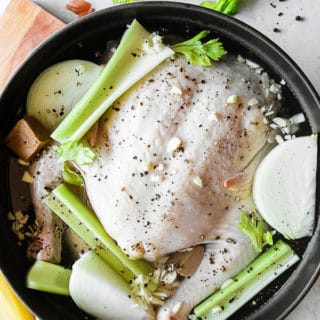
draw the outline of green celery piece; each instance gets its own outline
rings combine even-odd
[[[87,241],[88,234],[91,234],[91,237],[95,242],[101,244],[110,251],[107,263],[117,271],[119,272],[119,262],[133,274],[136,276],[141,275],[149,275],[153,270],[150,264],[141,260],[133,260],[127,257],[127,256],[119,247],[112,238],[108,235],[100,222],[96,216],[65,184],[61,184],[55,189],[52,192],[44,201],[46,205],[50,207],[54,212],[60,216],[63,220],[67,218],[73,222],[73,228],[69,223],[69,225],[76,233],[78,228],[74,222],[78,221],[85,226],[83,229],[88,229],[88,233],[85,237],[82,235],[83,231],[78,234],[81,237],[91,246]],[[67,207],[62,212],[60,211],[61,203]],[[121,274],[126,271],[121,268],[120,269]],[[114,261],[116,261],[116,265],[113,266]]]
[[[68,164],[65,161],[62,166],[62,176],[64,181],[68,183],[73,185],[80,186],[84,184],[84,181],[81,175],[70,168]]]
[[[242,212],[240,212],[240,221],[238,225],[239,229],[250,238],[254,247],[257,252],[261,253],[263,249],[266,245],[273,245],[273,233],[270,231],[266,231],[265,228],[266,227],[264,222],[260,219],[255,217],[251,217]]]
[[[87,243],[89,247],[93,250],[109,265],[117,272],[120,274],[128,281],[132,280],[134,278],[134,274],[123,265],[118,258],[115,257],[111,252],[101,241],[94,233],[90,231],[88,227],[75,215],[69,210],[67,206],[51,193],[44,199],[44,203],[64,221],[75,233]]]
[[[134,84],[145,76],[167,58],[175,54],[168,46],[160,45],[155,45],[149,50],[143,50],[146,44],[152,45],[152,37],[135,19],[124,34],[116,51],[93,84],[72,110],[51,135],[53,139],[61,143],[80,140],[113,103],[117,99]]]
[[[74,161],[79,165],[86,165],[92,163],[95,159],[95,155],[94,151],[90,148],[85,146],[81,143],[79,143],[76,141],[73,141],[62,144],[59,147],[55,145],[54,144],[53,149],[58,152],[59,156],[59,161],[62,162],[70,161]]]
[[[56,294],[69,296],[69,282],[71,274],[71,270],[63,267],[59,265],[54,264],[44,261],[36,261],[29,270],[27,276],[26,280],[26,284],[27,288]]]
[[[214,1],[204,1],[200,3],[200,6],[208,8],[225,14],[233,15],[237,13],[238,7],[238,0],[218,0]]]
[[[281,274],[288,269],[300,259],[289,246],[280,239],[278,242],[255,260],[235,277],[232,282],[222,289],[219,290],[213,294],[203,302],[194,308],[194,312],[197,317],[202,317],[208,320],[219,320],[226,319],[252,298],[266,286],[274,280]]]

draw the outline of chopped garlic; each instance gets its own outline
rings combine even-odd
[[[147,171],[147,172],[151,171],[153,167],[153,163],[151,162],[143,162],[142,165],[142,169],[143,171]]]
[[[295,124],[299,124],[305,122],[305,117],[303,113],[299,113],[293,116],[289,119],[290,123]]]
[[[260,102],[255,98],[253,98],[248,101],[248,106],[254,106],[258,104]]]
[[[255,69],[255,73],[258,75],[261,75],[263,71],[263,68],[259,67],[260,68]]]
[[[230,278],[230,279],[225,280],[222,284],[220,288],[221,289],[223,289],[233,282],[234,280]]]
[[[79,74],[79,75],[84,73],[85,72],[85,68],[83,64],[77,64],[79,65],[75,65],[74,69],[77,74]]]
[[[176,301],[172,307],[171,310],[173,313],[173,314],[177,314],[181,308],[182,306],[182,302],[180,301]]]
[[[167,152],[169,153],[173,152],[179,148],[181,144],[181,140],[177,137],[173,137],[168,143],[167,148]]]
[[[267,73],[265,72],[263,72],[261,76],[261,79],[263,88],[269,88],[270,84],[269,81],[269,77]]]
[[[218,112],[213,112],[210,118],[215,121],[217,122],[222,120],[223,118],[222,114]]]
[[[283,134],[289,134],[290,132],[290,130],[288,126],[287,126],[280,128],[280,129]]]
[[[244,63],[247,61],[239,54],[237,58],[238,62],[243,63]]]
[[[173,86],[170,91],[171,94],[182,95],[182,91],[179,87],[175,86]]]
[[[237,103],[238,99],[238,96],[236,95],[232,95],[228,97],[226,101],[227,104],[232,104]]]
[[[27,171],[25,171],[22,178],[22,181],[27,183],[31,183],[33,182],[33,178],[29,172]]]
[[[275,130],[279,128],[276,124],[272,123],[270,124],[270,128],[271,128]]]
[[[282,85],[286,85],[286,81],[283,79],[281,79],[280,84]]]
[[[281,86],[277,84],[273,84],[269,87],[269,91],[275,94],[276,94],[280,93],[281,87]]]
[[[274,111],[270,111],[266,113],[265,114],[266,117],[270,116],[274,114]]]
[[[24,166],[29,166],[30,164],[30,163],[19,158],[17,162],[21,165]]]
[[[269,112],[273,110],[274,105],[272,104],[270,104],[267,110],[267,112]]]
[[[260,65],[248,59],[246,59],[246,63],[251,69],[255,69],[260,68]]]
[[[12,212],[9,212],[8,215],[8,220],[13,221],[15,220],[15,217]]]
[[[164,169],[165,167],[163,163],[160,163],[158,164],[156,169],[159,171],[165,170]]]
[[[154,270],[152,276],[151,274],[147,276],[141,275],[137,276],[131,283],[131,291],[135,298],[138,303],[146,310],[150,304],[157,306],[163,305],[165,300],[171,295],[173,290],[178,286],[177,275],[176,271],[170,272],[158,268]],[[151,281],[158,286],[156,289],[151,290],[147,285]]]
[[[196,185],[200,187],[203,187],[202,179],[198,176],[197,176],[193,178],[192,182]]]
[[[275,141],[279,144],[283,143],[284,142],[283,138],[279,135],[276,135],[275,137]]]
[[[165,180],[166,179],[162,176],[158,175],[151,175],[151,178],[150,178],[152,182],[161,182]]]
[[[151,54],[156,53],[162,50],[164,45],[163,44],[161,36],[154,32],[155,33],[150,34],[150,38],[145,40],[143,46],[143,51],[147,54]]]
[[[279,128],[283,128],[287,126],[287,120],[283,118],[277,117],[275,118],[272,119],[272,120]]]
[[[174,282],[177,278],[177,274],[176,271],[171,271],[173,272],[165,272],[162,276],[161,281],[165,284],[170,284]]]
[[[216,315],[222,311],[222,308],[219,306],[217,306],[211,309],[211,313],[212,315]]]
[[[24,215],[22,212],[23,211],[18,210],[20,211],[15,212],[14,216],[15,214],[15,219],[19,221],[19,220],[23,219]]]

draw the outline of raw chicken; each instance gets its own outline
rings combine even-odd
[[[215,226],[216,239],[206,245],[205,255],[200,265],[195,273],[190,277],[183,280],[172,297],[161,307],[157,315],[157,320],[181,320],[188,319],[188,316],[192,309],[196,305],[220,288],[223,283],[237,274],[251,262],[255,258],[257,254],[253,248],[248,237],[240,231],[237,225],[239,220],[239,211],[244,210],[255,209],[250,199],[237,203],[239,204],[227,210],[225,219],[222,223]]]
[[[35,213],[37,223],[39,227],[39,232],[34,240],[30,244],[28,250],[28,256],[34,259],[43,260],[55,263],[59,263],[61,259],[61,241],[63,225],[61,220],[57,216],[53,214],[49,208],[42,203],[42,199],[50,193],[50,191],[62,182],[61,171],[61,164],[58,160],[57,152],[53,150],[51,146],[48,146],[42,153],[41,157],[33,162],[31,170],[35,179],[31,185],[31,192]]]
[[[189,65],[183,58],[167,61],[123,96],[100,121],[97,145],[97,160],[90,165],[82,167],[87,193],[93,208],[106,230],[130,257],[154,261],[173,252],[202,243],[214,243],[206,250],[215,250],[217,237],[236,237],[244,257],[241,264],[233,255],[233,271],[243,268],[252,258],[251,248],[246,238],[241,235],[236,227],[240,205],[238,201],[250,196],[252,177],[257,161],[267,142],[268,131],[260,107],[278,104],[274,94],[262,88],[262,77],[249,66],[232,57],[206,68]],[[233,235],[227,231],[231,228]]]
[[[34,240],[29,244],[28,251],[29,258],[34,259],[48,261],[54,263],[59,263],[61,259],[62,241],[64,244],[64,249],[69,255],[71,261],[78,259],[81,253],[85,252],[89,248],[83,240],[70,229],[65,226],[60,218],[51,211],[42,201],[53,189],[63,182],[62,173],[62,165],[59,159],[58,153],[54,149],[51,143],[32,164],[31,169],[34,178],[31,187],[31,194],[35,212],[36,220],[39,230]],[[85,203],[87,201],[85,190],[74,186],[69,186]]]

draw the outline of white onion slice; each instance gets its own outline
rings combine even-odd
[[[312,235],[315,217],[316,183],[317,157],[317,135],[301,137],[285,141],[277,146],[263,159],[256,172],[253,185],[253,196],[256,206],[260,213],[267,223],[283,235],[288,239],[296,239]]]
[[[56,64],[44,70],[36,79],[29,90],[27,98],[27,113],[35,118],[51,133],[71,110],[77,101],[81,98],[91,85],[101,71],[101,67],[89,61],[81,60],[68,60]]]
[[[125,319],[138,320],[151,319],[147,312],[140,307],[131,295],[131,290],[129,285],[123,278],[104,262],[101,258],[91,251],[89,251],[82,256],[73,266],[69,285],[69,289],[71,297],[79,308],[101,320],[120,320]]]

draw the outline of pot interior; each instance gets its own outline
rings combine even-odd
[[[45,42],[35,50],[13,77],[4,91],[0,101],[0,137],[3,138],[14,124],[24,113],[27,92],[35,78],[47,67],[62,60],[77,58],[98,62],[97,52],[104,52],[110,39],[118,41],[129,23],[135,18],[150,31],[157,31],[165,38],[165,42],[172,43],[179,39],[186,39],[205,29],[211,30],[211,36],[220,38],[228,52],[236,55],[240,54],[258,63],[278,82],[283,78],[287,84],[284,88],[285,109],[284,113],[292,114],[303,111],[310,121],[305,123],[299,131],[300,135],[310,134],[317,130],[320,119],[320,102],[313,88],[299,69],[282,51],[263,36],[249,27],[232,18],[198,7],[185,4],[156,2],[142,3],[120,6],[100,11],[71,24]],[[25,288],[25,277],[30,264],[26,258],[25,245],[18,246],[16,236],[11,232],[7,212],[21,210],[30,210],[30,198],[27,184],[20,183],[24,168],[18,166],[16,157],[1,144],[0,149],[0,204],[1,208],[0,223],[0,236],[2,245],[0,249],[0,266],[16,291],[25,302],[41,319],[52,320],[60,318],[68,320],[90,319],[72,303],[71,299],[29,290]],[[284,317],[298,302],[313,282],[319,269],[320,258],[317,254],[316,243],[319,237],[319,224],[312,238],[295,241],[290,243],[297,253],[304,257],[299,266],[284,274],[260,293],[249,303],[235,314],[231,319],[276,319]]]

